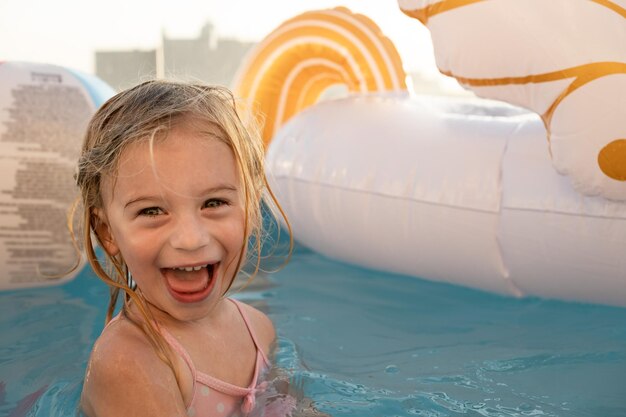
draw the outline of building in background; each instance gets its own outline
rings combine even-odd
[[[118,91],[132,86],[144,80],[163,77],[189,81],[202,81],[208,83],[230,86],[234,76],[243,58],[254,44],[250,42],[242,42],[237,40],[216,38],[213,33],[213,26],[208,22],[201,30],[200,34],[197,38],[189,39],[178,39],[170,38],[163,32],[161,44],[153,50],[107,51],[95,51],[95,74]]]
[[[143,51],[137,50],[129,51],[96,51],[95,56],[96,75],[118,91],[132,86],[145,79],[154,78],[157,72],[157,50],[151,50]]]

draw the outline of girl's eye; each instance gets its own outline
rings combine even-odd
[[[227,204],[227,202],[223,200],[219,199],[210,199],[205,202],[204,205],[205,208],[218,208],[222,206]]]
[[[149,207],[141,210],[140,210],[138,214],[142,216],[146,216],[153,217],[161,214],[164,212],[158,207]]]

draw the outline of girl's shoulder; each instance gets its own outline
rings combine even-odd
[[[94,344],[90,359],[90,367],[106,364],[117,363],[125,364],[126,361],[135,363],[135,359],[141,358],[144,360],[158,359],[151,344],[142,331],[138,326],[123,316],[118,316],[105,327]]]
[[[253,333],[255,336],[261,348],[267,355],[270,351],[271,347],[275,340],[276,336],[274,325],[270,319],[265,313],[250,305],[239,301],[238,303],[246,317]]]
[[[120,318],[107,325],[94,345],[89,361],[84,383],[81,405],[87,415],[92,416],[137,415],[141,414],[157,416],[166,415],[183,415],[182,401],[173,372],[158,356],[155,349],[139,328],[127,319]]]

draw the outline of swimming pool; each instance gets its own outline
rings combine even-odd
[[[297,245],[292,262],[271,277],[259,276],[250,288],[235,295],[265,310],[275,322],[280,339],[275,363],[289,375],[291,384],[319,411],[334,416],[626,416],[626,309],[539,299],[511,299],[459,287],[363,269],[332,261]],[[0,293],[0,417],[37,416],[46,417],[75,415],[84,371],[91,346],[102,327],[109,290],[86,268],[75,280],[60,287]]]

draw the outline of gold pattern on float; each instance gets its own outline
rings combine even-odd
[[[428,21],[432,16],[472,4],[482,2],[487,0],[445,0],[420,9],[410,10],[401,9],[403,13],[410,17],[418,19],[425,25],[427,25]]]
[[[613,179],[620,181],[626,181],[626,139],[617,139],[605,146],[598,154],[598,165],[604,174]]]
[[[472,4],[482,2],[488,0],[444,0],[419,9],[411,10],[401,9],[402,12],[408,16],[420,20],[425,25],[427,25],[429,19],[434,16],[451,10]],[[610,0],[589,0],[611,10],[626,18],[626,9],[623,7]]]

